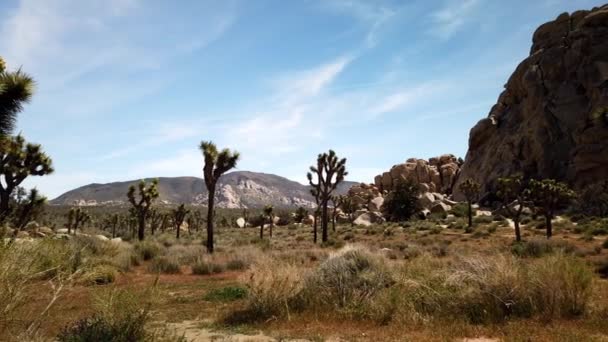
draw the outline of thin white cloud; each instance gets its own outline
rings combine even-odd
[[[388,6],[384,5],[380,2],[360,0],[332,0],[322,2],[324,7],[335,12],[347,14],[355,18],[367,26],[367,32],[365,38],[365,44],[368,49],[375,46],[378,40],[378,32],[397,12],[397,10]]]
[[[466,24],[470,17],[481,2],[481,0],[448,0],[444,6],[431,14],[431,25],[430,33],[442,39],[448,39]]]

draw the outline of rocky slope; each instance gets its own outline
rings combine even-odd
[[[231,208],[259,207],[270,204],[276,207],[312,206],[314,202],[307,186],[301,184],[276,175],[243,171],[237,171],[222,176],[218,185],[216,204],[220,207]],[[136,184],[138,180],[101,184],[91,184],[69,191],[53,200],[51,204],[86,205],[113,205],[126,203],[126,194],[130,185]],[[169,204],[185,203],[206,205],[207,201],[207,193],[203,179],[194,177],[184,177],[164,178],[160,177],[159,181],[160,201]],[[343,182],[338,189],[339,194],[344,194],[355,182]]]
[[[456,200],[461,197],[457,190],[458,184],[469,177],[482,184],[484,192],[492,190],[498,177],[520,173],[527,177],[552,178],[566,181],[576,188],[608,178],[608,5],[593,10],[562,14],[555,20],[540,26],[533,35],[533,43],[529,57],[522,61],[509,79],[504,90],[486,118],[478,122],[470,132],[468,152],[455,188]]]

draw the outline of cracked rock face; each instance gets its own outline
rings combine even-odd
[[[542,25],[535,31],[530,56],[520,63],[508,81],[496,104],[492,108],[487,118],[480,120],[470,131],[468,152],[454,191],[455,199],[462,199],[457,185],[466,179],[471,178],[482,184],[482,193],[492,191],[497,178],[520,173],[526,177],[543,178],[553,178],[567,182],[577,189],[608,178],[608,5],[593,10],[562,14],[555,20]]]

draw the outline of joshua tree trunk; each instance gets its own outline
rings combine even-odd
[[[180,233],[181,229],[180,228],[182,227],[176,227],[176,239],[180,239]]]
[[[263,220],[262,223],[260,225],[260,240],[263,240],[264,224]]]
[[[328,238],[328,212],[327,203],[326,201],[323,205],[322,212],[322,242],[327,242]]]
[[[467,201],[468,207],[468,227],[472,227],[473,226],[472,211],[472,203],[471,201]]]
[[[139,219],[138,226],[139,224],[138,231],[138,237],[139,241],[143,241],[145,237],[145,217],[140,217]]]
[[[272,217],[271,216],[269,230],[269,235],[271,239],[273,235],[273,228],[274,224],[273,220],[274,221]]]
[[[545,213],[546,229],[546,233],[547,239],[550,239],[552,236],[552,216],[553,216],[551,212],[547,212]]]
[[[213,217],[214,213],[213,209],[214,207],[215,183],[210,189],[208,189],[209,193],[208,202],[207,225],[207,249],[209,254],[213,253],[214,249],[214,245],[213,240],[214,236]]]
[[[318,220],[317,222],[318,213],[318,209],[314,212],[313,219],[313,241],[316,245],[317,241],[317,228]]]
[[[10,195],[11,193],[8,189],[6,190],[2,189],[2,191],[0,191],[0,221],[4,221],[8,216],[10,209],[9,203],[10,199]]]

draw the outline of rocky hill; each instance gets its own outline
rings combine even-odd
[[[314,201],[309,192],[309,187],[276,175],[243,171],[238,171],[223,175],[218,184],[216,202],[219,207],[228,208],[247,208],[259,207],[269,204],[279,207],[312,206]],[[136,184],[138,180],[119,182],[104,184],[91,184],[69,191],[53,200],[50,204],[107,205],[114,205],[126,203],[126,194],[130,185]],[[159,183],[160,201],[169,204],[187,203],[205,205],[207,201],[207,193],[203,179],[195,177],[175,177],[171,178],[161,177]],[[351,182],[343,182],[338,189],[338,193],[343,194],[355,183]]]
[[[496,178],[517,173],[536,178],[553,178],[568,182],[577,189],[608,178],[608,4],[600,8],[561,14],[553,21],[541,25],[533,35],[533,43],[529,57],[522,61],[509,79],[497,102],[490,111],[488,117],[481,120],[470,131],[468,152],[455,188],[455,195],[458,200],[458,184],[468,178],[473,178],[482,185],[485,192],[493,189]]]

